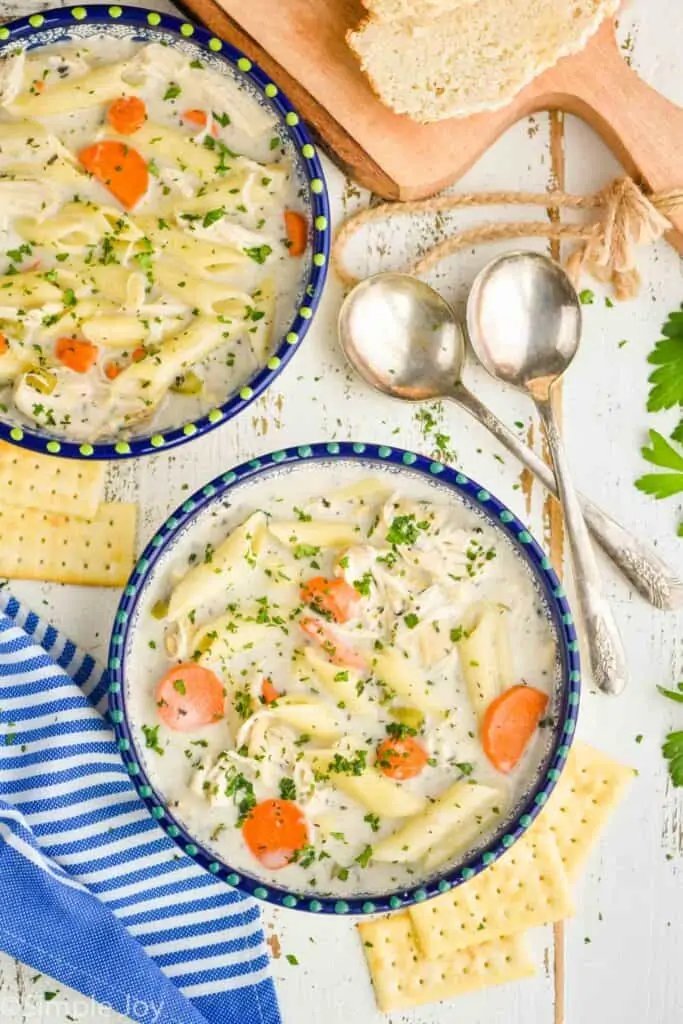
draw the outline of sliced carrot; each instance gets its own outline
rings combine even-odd
[[[242,828],[243,837],[247,846],[256,859],[268,869],[277,870],[286,867],[295,857],[296,853],[305,847],[309,840],[309,829],[303,813],[295,802],[277,799],[268,799],[258,804],[250,810]]]
[[[224,717],[225,694],[222,682],[215,673],[195,663],[185,663],[174,667],[162,678],[157,687],[156,698],[159,717],[169,728],[183,732],[190,732],[200,727],[218,722]]]
[[[149,181],[148,167],[143,157],[136,150],[124,143],[108,140],[97,143],[80,151],[77,156],[84,168],[106,187],[119,202],[127,209],[133,208],[146,193]]]
[[[111,361],[107,363],[104,369],[105,376],[110,380],[115,380],[122,371],[122,367],[115,361]]]
[[[32,83],[32,89],[37,93],[42,93],[45,87],[45,82],[42,80],[34,80]]]
[[[206,128],[208,121],[208,115],[204,110],[192,108],[183,112],[181,116],[183,120],[200,128]],[[218,133],[218,128],[214,121],[211,126],[211,133],[215,138]]]
[[[0,355],[5,354],[9,349],[9,345],[6,336],[0,332]]]
[[[301,619],[299,624],[303,632],[310,638],[320,645],[333,663],[338,665],[365,670],[367,666],[365,659],[341,638],[331,625],[322,620],[312,617]]]
[[[133,362],[139,362],[144,359],[147,355],[147,350],[143,347],[136,347],[131,354],[131,358]]]
[[[520,760],[536,729],[546,709],[549,699],[547,694],[526,685],[516,685],[504,692],[490,704],[485,713],[482,725],[482,743],[484,751],[492,765],[501,773],[510,773]]]
[[[277,690],[269,678],[263,678],[261,690],[263,702],[268,705],[269,705],[278,700],[281,695]]]
[[[420,774],[428,762],[428,755],[423,745],[411,737],[407,736],[400,739],[388,738],[378,745],[377,752],[377,758],[376,765],[383,774],[398,781],[410,780]]]
[[[317,576],[304,583],[300,591],[301,599],[322,614],[331,615],[334,620],[339,623],[344,623],[354,616],[356,608],[361,596],[355,588],[342,579],[327,579],[321,576]]]
[[[57,359],[70,369],[78,373],[85,373],[93,366],[97,359],[99,348],[89,342],[65,337],[57,340],[55,347],[55,354]]]
[[[136,96],[127,96],[115,100],[108,109],[107,119],[111,127],[120,134],[128,135],[133,133],[143,126],[147,116],[146,106],[143,100]]]
[[[295,211],[286,210],[284,214],[285,227],[289,243],[289,255],[293,257],[301,256],[305,252],[308,239],[308,228],[306,219],[302,214]]]

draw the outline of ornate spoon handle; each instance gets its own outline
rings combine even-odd
[[[596,540],[637,591],[654,606],[663,610],[673,610],[683,605],[683,582],[661,558],[610,516],[583,496],[578,495],[586,523]],[[548,490],[557,497],[558,490],[553,472],[535,452],[521,441],[473,394],[459,382],[454,388],[449,397],[466,410],[486,427],[502,444],[526,466]]]

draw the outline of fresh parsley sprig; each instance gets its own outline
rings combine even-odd
[[[672,785],[676,788],[683,787],[683,731],[676,731],[668,734],[665,742],[662,747],[662,752],[665,758],[668,762],[668,767]]]
[[[650,430],[650,447],[645,446],[640,450],[644,459],[666,472],[651,473],[643,475],[635,483],[636,487],[644,493],[648,494],[659,500],[672,497],[683,492],[683,454],[679,453],[658,431]],[[678,535],[683,537],[683,521],[678,528]],[[680,424],[677,431],[681,432]]]

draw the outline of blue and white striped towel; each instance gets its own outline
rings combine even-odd
[[[156,825],[138,798],[123,767],[111,733],[100,713],[107,681],[92,658],[5,593],[0,593],[0,949],[142,1024],[278,1024],[280,1018],[257,906],[210,876],[184,856]]]

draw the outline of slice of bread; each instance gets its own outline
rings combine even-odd
[[[437,16],[444,12],[475,4],[479,0],[362,0],[363,4],[374,19],[385,21],[390,21],[399,18],[408,18],[419,19]]]
[[[348,32],[347,41],[359,58],[375,92],[387,106],[422,123],[453,117],[460,117],[505,106],[525,85],[564,56],[580,51],[605,18],[617,11],[621,0],[479,0],[470,5],[426,19],[410,18],[389,22],[369,18],[355,31]]]

